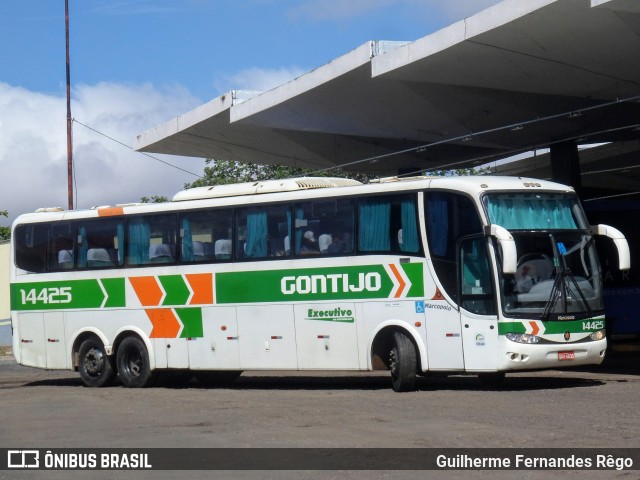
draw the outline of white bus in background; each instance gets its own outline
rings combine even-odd
[[[87,386],[104,386],[117,376],[128,387],[148,387],[159,370],[185,370],[206,382],[235,380],[243,370],[390,370],[394,391],[415,390],[416,376],[437,372],[473,372],[486,381],[499,382],[506,372],[602,363],[606,348],[601,272],[594,246],[594,234],[612,237],[618,249],[621,269],[629,268],[628,246],[621,232],[601,224],[590,228],[574,191],[566,186],[533,179],[481,176],[389,179],[365,185],[347,179],[305,178],[199,188],[181,192],[169,203],[124,205],[81,211],[46,210],[17,217],[12,228],[11,301],[14,355],[19,364],[49,369],[76,369]]]

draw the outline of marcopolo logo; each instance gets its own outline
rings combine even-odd
[[[350,309],[345,309],[337,307],[332,309],[315,309],[309,308],[307,314],[306,320],[326,321],[335,322],[352,323],[354,322],[353,311]]]
[[[361,292],[365,291],[370,292],[376,292],[381,289],[382,281],[380,273],[375,272],[359,273],[356,278],[352,280],[348,274],[309,275],[291,276],[286,276],[281,279],[281,292],[286,295],[296,294],[336,293]]]

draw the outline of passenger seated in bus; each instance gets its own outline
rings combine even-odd
[[[302,255],[314,255],[320,253],[314,232],[308,229],[304,234],[301,240],[301,245],[298,253]]]
[[[332,234],[332,239],[331,243],[327,246],[327,253],[331,254],[335,254],[344,253],[349,250],[346,241],[346,236],[342,233],[336,232]]]

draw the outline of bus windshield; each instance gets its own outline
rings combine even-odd
[[[485,195],[484,202],[490,222],[507,228],[515,239],[518,255],[516,274],[503,274],[500,283],[502,305],[506,315],[534,317],[543,320],[570,320],[589,317],[602,312],[602,281],[593,238],[587,227],[587,222],[575,197],[561,194],[531,193],[504,193]]]

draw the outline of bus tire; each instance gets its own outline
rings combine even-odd
[[[122,382],[126,387],[135,388],[143,388],[151,386],[154,378],[154,373],[150,367],[148,351],[143,341],[137,337],[133,336],[127,336],[120,344],[117,350],[117,360],[118,374]]]
[[[97,338],[92,336],[86,339],[82,342],[78,351],[78,371],[84,384],[89,387],[101,387],[110,384],[115,377],[116,373],[101,341]]]
[[[402,332],[396,331],[393,336],[394,342],[389,354],[389,368],[391,372],[392,386],[394,391],[399,392],[415,391],[416,387],[416,378],[417,360],[415,347],[411,340]]]
[[[210,387],[228,386],[234,383],[239,378],[243,371],[222,371],[204,370],[195,371],[195,377],[202,385]]]

